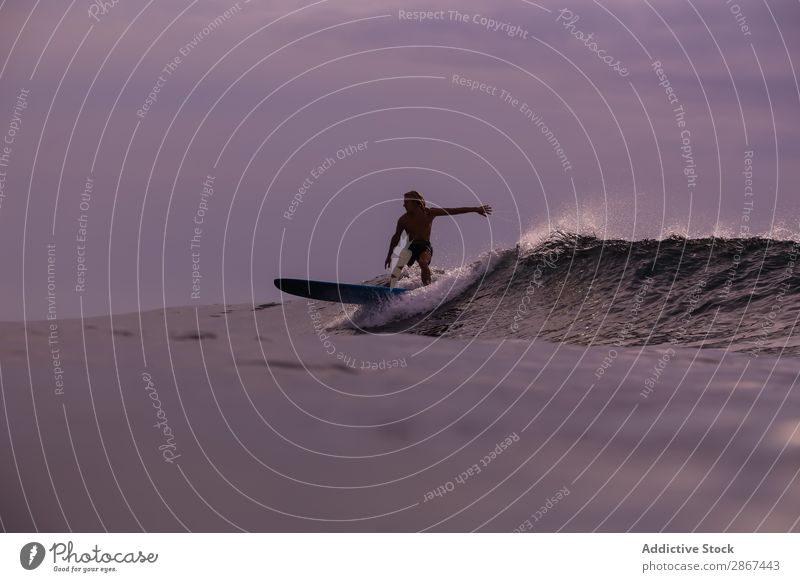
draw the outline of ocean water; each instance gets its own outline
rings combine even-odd
[[[384,305],[354,308],[326,307],[326,327],[340,333],[409,333],[457,338],[534,339],[583,345],[645,346],[664,345],[713,348],[739,352],[800,355],[800,340],[796,328],[800,305],[800,265],[797,261],[800,242],[762,238],[688,238],[680,236],[632,241],[557,231],[541,240],[523,240],[514,247],[491,250],[470,264],[437,272],[430,287],[421,287],[418,269],[411,269],[399,285],[410,289],[409,293]]]
[[[63,394],[56,390],[49,321],[0,323],[0,475],[0,513],[5,531],[537,531],[799,531],[797,481],[800,464],[800,401],[796,358],[767,354],[794,339],[784,323],[796,317],[795,296],[787,291],[771,313],[773,294],[783,290],[787,256],[776,255],[771,286],[751,292],[733,277],[725,309],[711,283],[684,268],[693,254],[686,251],[677,276],[661,251],[654,270],[652,242],[617,247],[588,239],[564,237],[488,254],[466,267],[439,272],[433,286],[413,289],[404,300],[367,311],[291,298],[281,303],[193,306],[58,322]],[[713,336],[723,318],[733,330],[754,305],[762,306],[750,332]],[[730,351],[680,346],[714,341],[730,344]],[[560,491],[570,492],[546,515],[539,510]],[[723,260],[707,262],[727,284]],[[758,322],[773,312],[772,335]],[[758,241],[750,241],[753,257],[765,251]],[[419,286],[413,272],[404,285]],[[673,345],[633,347],[659,341]],[[496,459],[489,455],[510,442]],[[659,286],[674,280],[672,292]]]
[[[287,298],[281,303],[173,307],[154,311],[58,321],[59,371],[53,367],[50,321],[0,323],[0,475],[0,514],[5,531],[577,531],[799,531],[797,485],[800,463],[800,403],[795,325],[798,314],[797,244],[791,240],[696,238],[630,241],[557,232],[486,253],[467,265],[436,271],[434,284],[421,288],[417,269],[400,282],[410,290],[396,301],[365,308]],[[541,508],[561,491],[569,492],[546,514]]]

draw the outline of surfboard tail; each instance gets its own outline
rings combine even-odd
[[[298,279],[279,278],[274,280],[275,286],[283,292],[294,295],[311,299],[341,303],[360,304],[374,303],[397,296],[406,291],[400,288],[394,289],[373,285],[365,285]]]
[[[390,288],[394,288],[400,278],[403,269],[407,264],[410,259],[412,254],[408,247],[406,247],[399,253],[398,259],[390,276],[389,285]]]

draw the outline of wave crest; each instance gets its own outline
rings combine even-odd
[[[600,238],[591,234],[557,231],[545,236],[527,236],[512,248],[489,251],[469,265],[441,272],[429,287],[419,287],[418,275],[402,281],[412,292],[379,308],[360,308],[351,312],[347,323],[329,321],[341,331],[400,332],[463,338],[543,339],[556,342],[626,346],[659,345],[665,344],[730,349],[735,351],[800,354],[795,328],[800,310],[800,242],[762,238],[689,238],[674,234],[662,239],[629,240]]]

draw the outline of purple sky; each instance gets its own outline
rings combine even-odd
[[[0,319],[43,319],[48,311],[48,245],[54,245],[51,294],[59,318],[85,315],[224,301],[270,301],[280,297],[270,281],[277,275],[358,281],[379,274],[405,190],[418,189],[436,206],[493,205],[497,212],[489,221],[475,214],[437,220],[433,234],[434,266],[453,267],[488,249],[513,246],[527,230],[581,224],[612,236],[640,238],[672,231],[737,235],[743,225],[758,233],[780,228],[775,237],[799,232],[800,91],[794,66],[800,64],[800,1],[579,0],[567,3],[508,1],[388,2],[325,1],[316,3],[122,0],[104,12],[91,2],[5,0],[0,6],[0,133],[13,142],[0,148],[0,236],[2,264]],[[207,176],[213,176],[213,187],[194,250],[191,242]],[[672,105],[652,63],[659,60],[676,100]],[[441,19],[419,22],[401,17],[412,11],[433,11]],[[745,191],[745,154],[752,150],[752,195]],[[454,76],[485,84],[486,92],[453,83]],[[328,157],[336,161],[316,178],[310,174]],[[291,213],[291,202],[306,179],[307,191]],[[338,150],[361,143],[363,149],[337,159]],[[79,266],[86,266],[84,291],[77,292]],[[160,84],[157,100],[144,112],[149,93]],[[81,204],[88,177],[92,186],[88,204]],[[685,126],[679,127],[674,108],[683,107]],[[83,216],[87,242],[76,241]],[[202,275],[192,298],[193,270]],[[170,73],[163,69],[180,57]]]

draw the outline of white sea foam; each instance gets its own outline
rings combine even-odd
[[[450,300],[459,296],[471,285],[493,270],[499,255],[496,251],[487,251],[471,264],[449,269],[435,277],[430,285],[422,286],[418,278],[403,280],[403,287],[411,290],[377,308],[371,306],[367,309],[358,307],[350,316],[353,325],[363,328],[368,328],[383,325],[392,321],[431,311]]]

